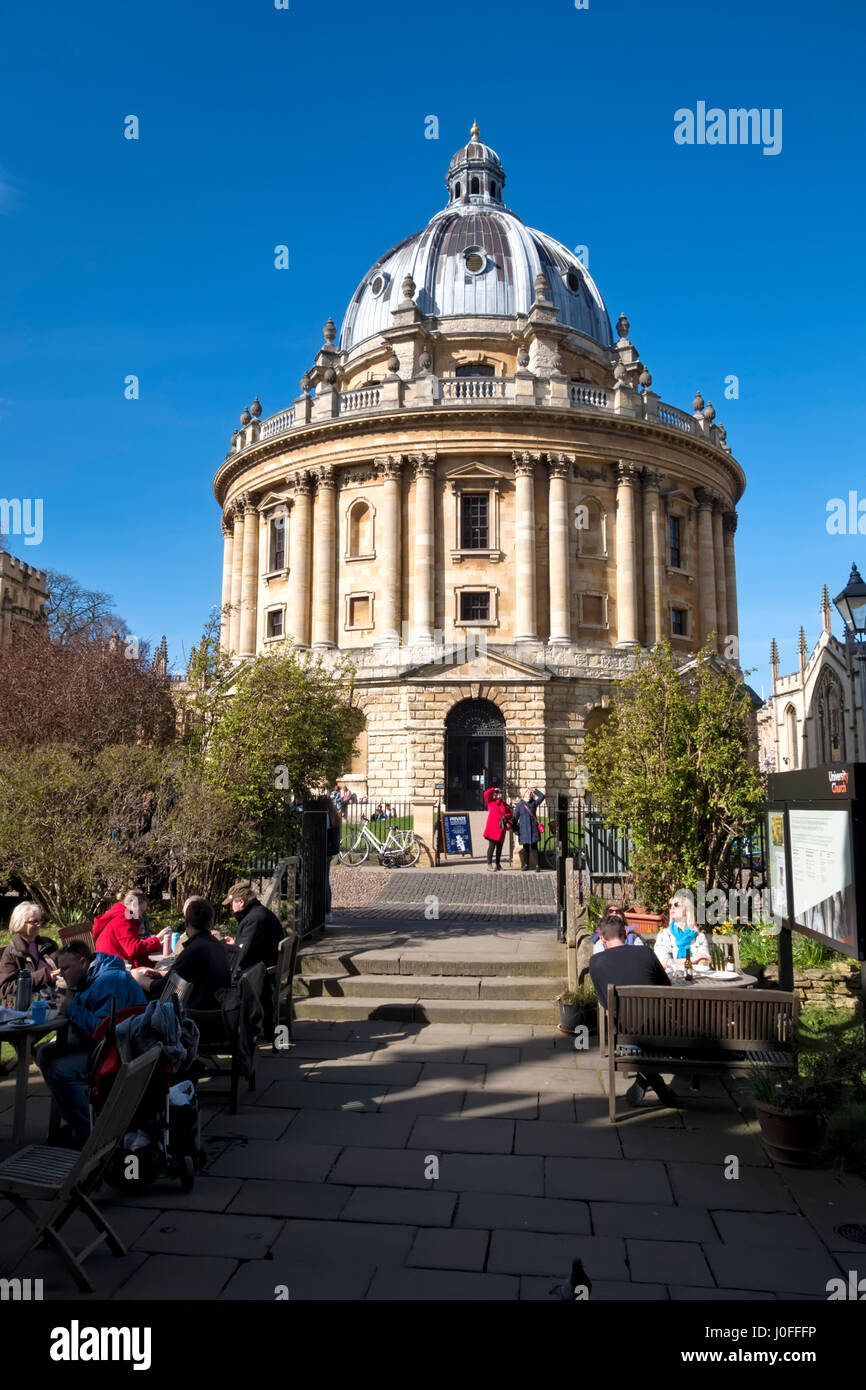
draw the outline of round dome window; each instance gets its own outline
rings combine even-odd
[[[567,287],[572,293],[577,294],[580,289],[580,278],[578,274],[574,269],[570,269],[565,276],[565,280]]]
[[[467,270],[472,274],[480,274],[484,269],[487,262],[484,252],[479,247],[470,247],[464,253],[464,262]]]
[[[374,297],[380,297],[386,286],[388,277],[382,273],[377,273],[370,282],[370,289]]]

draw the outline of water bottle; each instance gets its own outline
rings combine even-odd
[[[17,984],[16,999],[16,1009],[21,1012],[27,1012],[30,1008],[32,997],[32,979],[31,974],[27,971],[23,971],[19,976]]]

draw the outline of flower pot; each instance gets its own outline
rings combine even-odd
[[[753,1103],[760,1123],[762,1140],[769,1157],[782,1165],[802,1168],[814,1166],[823,1138],[825,1125],[821,1117],[812,1110],[785,1110],[755,1099]]]
[[[640,933],[655,934],[660,931],[664,920],[664,914],[660,913],[640,911],[636,910],[624,913],[629,929]]]
[[[578,1024],[582,1022],[583,1006],[579,1003],[567,1004],[560,1000],[559,1005],[560,1020],[559,1027],[563,1033],[573,1034]]]

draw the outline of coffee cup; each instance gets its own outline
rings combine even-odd
[[[31,1016],[33,1024],[42,1024],[46,1022],[48,1011],[48,1004],[44,1001],[34,1001],[31,1006]]]
[[[172,933],[170,943],[172,955],[176,952],[181,933],[176,931]]]

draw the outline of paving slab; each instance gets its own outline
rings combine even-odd
[[[465,1094],[463,1113],[474,1118],[492,1118],[533,1120],[537,1118],[539,1106],[538,1097],[536,1093],[512,1092],[488,1089],[481,1091],[470,1091]],[[571,1106],[572,1117],[574,1112]]]
[[[419,1079],[421,1083],[436,1081],[448,1083],[462,1090],[468,1090],[480,1087],[484,1084],[488,1069],[483,1065],[470,1065],[458,1063],[444,1063],[437,1061],[425,1061],[422,1066]]]
[[[739,1245],[719,1243],[705,1246],[706,1257],[718,1285],[730,1288],[741,1287],[769,1291],[782,1298],[788,1294],[801,1293],[816,1299],[827,1299],[826,1287],[829,1280],[840,1276],[835,1260],[821,1251],[762,1245]]]
[[[48,1301],[59,1301],[65,1304],[72,1300],[97,1303],[114,1298],[121,1287],[144,1264],[148,1257],[144,1252],[133,1252],[121,1257],[114,1257],[104,1245],[88,1257],[85,1266],[88,1275],[96,1287],[94,1293],[84,1293],[78,1290],[72,1275],[62,1264],[55,1253],[46,1249],[33,1250],[16,1268],[3,1272],[18,1277],[43,1280],[43,1300]]]
[[[383,1039],[372,1045],[369,1040],[358,1040],[356,1044],[347,1039],[339,1040],[324,1037],[320,1039],[309,1039],[292,1044],[290,1054],[293,1058],[310,1060],[337,1059],[352,1059],[356,1061],[369,1061],[375,1053],[388,1044]]]
[[[518,1231],[493,1231],[487,1265],[490,1271],[523,1275],[544,1275],[564,1281],[569,1278],[573,1260],[580,1258],[591,1281],[600,1278],[629,1281],[624,1241],[615,1238]]]
[[[544,1192],[543,1159],[539,1157],[494,1155],[443,1154],[440,1160],[440,1182],[450,1190],[506,1193],[541,1197]]]
[[[624,1157],[637,1159],[641,1158],[710,1164],[715,1164],[718,1172],[723,1170],[730,1156],[737,1156],[740,1165],[769,1168],[771,1164],[762,1146],[750,1135],[731,1135],[718,1130],[707,1132],[627,1126],[619,1129]]]
[[[284,1107],[295,1110],[303,1108],[377,1111],[387,1087],[376,1085],[323,1085],[289,1082],[277,1082],[270,1085],[265,1092],[256,1093],[255,1104],[270,1107]]]
[[[289,1140],[292,1145],[297,1140],[316,1145],[358,1146],[370,1148],[399,1148],[405,1146],[413,1125],[413,1117],[407,1114],[391,1113],[358,1113],[335,1111],[312,1110],[301,1114],[293,1124]]]
[[[866,1245],[841,1235],[838,1228],[846,1224],[857,1224],[866,1227],[866,1196],[860,1194],[856,1189],[844,1188],[835,1183],[828,1183],[824,1197],[799,1195],[797,1199],[798,1206],[811,1226],[818,1232],[825,1245],[836,1251],[849,1251],[860,1254],[866,1265]]]
[[[245,1107],[233,1116],[226,1108],[210,1118],[201,1130],[206,1141],[223,1138],[231,1139],[241,1137],[251,1139],[275,1140],[281,1138],[299,1111],[286,1108]]]
[[[383,1088],[389,1086],[412,1086],[419,1080],[422,1069],[422,1063],[375,1061],[366,1062],[349,1060],[325,1059],[315,1067],[315,1084],[357,1085],[364,1084]]]
[[[467,1065],[483,1065],[491,1068],[516,1066],[521,1061],[521,1049],[516,1046],[504,1044],[498,1046],[493,1042],[484,1043],[480,1042],[476,1045],[467,1047],[464,1052],[464,1060]]]
[[[340,1213],[340,1220],[410,1225],[418,1227],[450,1227],[457,1203],[457,1193],[441,1191],[424,1191],[394,1188],[357,1187]]]
[[[678,1301],[713,1300],[728,1302],[757,1301],[776,1301],[776,1294],[765,1291],[734,1289],[722,1289],[715,1287],[691,1286],[672,1286],[667,1287],[669,1299]]]
[[[825,1245],[802,1215],[760,1212],[713,1210],[710,1214],[723,1242],[740,1245],[747,1245],[757,1241],[770,1245],[824,1251]],[[866,1255],[866,1248],[861,1248]]]
[[[211,1165],[209,1172],[217,1176],[260,1179],[288,1179],[302,1181],[325,1181],[341,1150],[338,1144],[321,1144],[287,1141],[270,1142],[255,1140],[244,1143],[235,1142]]]
[[[206,1173],[199,1173],[196,1177],[195,1185],[191,1193],[183,1193],[178,1183],[158,1182],[152,1187],[144,1191],[126,1194],[121,1190],[102,1188],[100,1205],[104,1204],[115,1209],[125,1206],[133,1206],[146,1209],[222,1212],[226,1210],[242,1185],[240,1178],[219,1178]]]
[[[322,1302],[341,1301],[359,1301],[364,1298],[375,1272],[374,1265],[333,1263],[312,1265],[304,1261],[281,1258],[279,1262],[248,1262],[241,1267],[219,1295],[220,1300],[275,1301],[277,1288],[286,1287],[289,1302],[310,1301]]]
[[[510,1154],[513,1150],[515,1121],[502,1118],[473,1118],[469,1114],[453,1117],[421,1116],[414,1122],[407,1146],[411,1148],[422,1148],[427,1152],[454,1152],[492,1154]]]
[[[462,1089],[454,1089],[452,1085],[444,1081],[429,1081],[410,1088],[388,1088],[381,1098],[383,1114],[402,1112],[415,1116],[427,1114],[459,1116],[463,1110],[466,1094]]]
[[[279,1218],[299,1218],[336,1219],[341,1213],[351,1194],[351,1188],[334,1184],[311,1181],[285,1180],[247,1180],[239,1186],[239,1190],[228,1208],[230,1214],[267,1216]]]
[[[776,1171],[743,1166],[737,1179],[725,1179],[722,1166],[669,1162],[667,1168],[676,1201],[680,1205],[731,1210],[767,1212],[775,1211],[796,1212],[796,1204]]]
[[[675,1206],[646,1204],[628,1201],[593,1201],[589,1204],[593,1231],[597,1235],[619,1236],[636,1239],[708,1242],[719,1240],[716,1229],[706,1210]]]
[[[550,1198],[525,1197],[515,1195],[465,1192],[460,1194],[454,1226],[492,1230],[526,1230],[543,1233],[591,1235],[590,1207],[584,1202]]]
[[[666,1301],[668,1292],[663,1284],[634,1284],[623,1281],[610,1281],[593,1279],[589,1302],[612,1301]],[[553,1280],[549,1277],[525,1276],[520,1279],[520,1300],[543,1301],[553,1304],[560,1301],[560,1290],[563,1280]]]
[[[153,1301],[158,1300],[210,1300],[216,1298],[238,1268],[238,1260],[225,1258],[177,1255],[150,1255],[114,1295],[115,1300]]]
[[[424,1175],[427,1167],[426,1156],[421,1150],[371,1149],[359,1147],[347,1147],[342,1151],[329,1176],[328,1181],[350,1186],[360,1186],[409,1188],[432,1190],[435,1182]],[[441,1186],[452,1191],[454,1184],[443,1180]]]
[[[431,1301],[493,1301],[517,1299],[519,1292],[519,1280],[503,1276],[455,1271],[424,1270],[403,1268],[394,1269],[380,1268],[376,1273],[367,1295],[367,1300],[406,1301],[410,1300]]]
[[[323,1221],[292,1219],[285,1222],[283,1232],[273,1249],[273,1266],[276,1271],[283,1262],[306,1262],[319,1265],[363,1264],[396,1266],[405,1262],[415,1236],[415,1229],[409,1225],[361,1223],[346,1221]]]
[[[418,1232],[406,1264],[412,1267],[452,1270],[483,1271],[487,1252],[489,1235],[487,1231],[464,1229],[425,1229]]]
[[[695,1286],[714,1286],[715,1282],[711,1274],[700,1245],[694,1242],[666,1240],[627,1239],[626,1246],[631,1277],[633,1282],[672,1283],[689,1284]]]
[[[548,1066],[537,1063],[526,1063],[514,1067],[497,1069],[494,1075],[489,1074],[484,1088],[515,1091],[524,1090],[542,1093],[562,1091],[582,1096],[603,1096],[602,1081],[595,1071],[575,1066]]]
[[[263,1259],[285,1226],[283,1221],[254,1216],[179,1212],[164,1212],[157,1216],[135,1242],[136,1250],[177,1255],[198,1255],[242,1259]]]
[[[650,1160],[621,1160],[616,1163],[604,1164],[588,1158],[571,1158],[553,1157],[546,1160],[546,1192],[550,1196],[592,1201],[599,1200],[661,1204],[670,1204],[674,1200],[664,1165]]]
[[[517,1120],[514,1148],[515,1154],[532,1154],[546,1156],[563,1155],[577,1157],[610,1158],[620,1159],[621,1155],[618,1134],[613,1127],[591,1127],[574,1123],[558,1123],[540,1119],[536,1121]]]

